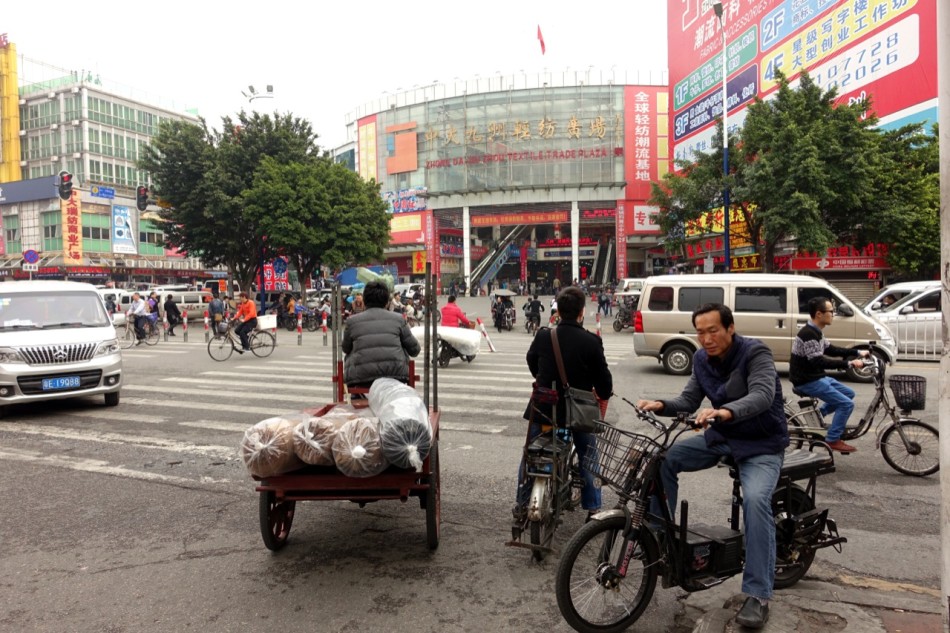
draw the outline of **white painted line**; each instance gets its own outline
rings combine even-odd
[[[141,436],[129,434],[107,433],[88,430],[78,430],[14,423],[4,424],[3,431],[68,440],[81,441],[87,441],[125,446],[133,445],[146,448],[198,454],[210,457],[229,459],[235,458],[238,449],[231,447],[187,443],[165,438]]]
[[[163,407],[172,406],[186,409],[207,410],[211,411],[252,414],[264,416],[262,419],[297,411],[298,409],[285,407],[275,408],[255,407],[209,402],[194,402],[177,400],[173,401],[133,397],[124,399],[123,403],[151,407]],[[321,403],[315,403],[311,406],[317,406]],[[247,393],[241,395],[246,398]]]
[[[180,422],[177,424],[181,426],[228,432],[234,432],[243,434],[251,425],[245,423],[227,422],[220,422],[212,420],[198,420],[194,421]]]
[[[439,429],[441,431],[465,432],[491,434],[499,434],[506,430],[507,427],[503,426],[485,426],[458,424],[448,422],[444,423],[440,422]]]
[[[209,395],[217,397],[238,399],[245,398],[250,394],[246,391],[230,391],[223,389],[192,389],[175,387],[173,391],[166,387],[155,385],[143,385],[125,384],[123,390],[145,392],[178,396],[183,395],[195,395],[202,396]],[[288,402],[300,402],[304,408],[310,400],[303,394],[297,399],[286,394],[269,393],[265,390],[252,395],[257,400],[274,400]],[[328,387],[322,390],[328,396],[333,390]],[[179,402],[176,397],[175,403]]]
[[[134,470],[118,466],[111,466],[106,462],[99,460],[77,458],[61,455],[46,455],[13,449],[0,450],[0,459],[15,461],[40,463],[55,467],[100,474],[116,476],[126,478],[188,486],[194,486],[200,484],[225,484],[236,483],[226,479],[215,479],[207,477],[202,477],[197,480],[143,471]]]
[[[94,410],[76,411],[65,413],[67,416],[89,418],[109,422],[120,418],[125,422],[130,422],[154,424],[164,423],[168,421],[167,417],[151,415],[135,412],[132,418],[127,417],[127,414],[118,412],[114,409],[110,408],[107,412]]]
[[[178,383],[194,385],[211,395],[215,395],[213,390],[223,387],[228,388],[236,386],[233,380],[223,380],[182,377],[167,377],[161,379],[161,384],[172,383]],[[332,391],[332,384],[330,387],[318,386],[316,380],[310,380],[306,382],[278,383],[271,382],[266,385],[267,391],[278,390],[299,392],[324,391]],[[246,377],[246,373],[238,372],[220,372],[232,377]],[[176,386],[172,385],[168,388],[174,393],[178,393]],[[328,377],[325,383],[330,384]]]

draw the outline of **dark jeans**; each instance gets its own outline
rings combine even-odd
[[[149,318],[145,315],[134,315],[134,328],[136,333],[137,339],[141,340],[146,337],[145,328],[146,319]]]
[[[243,350],[249,350],[250,346],[249,339],[250,335],[255,329],[257,325],[257,318],[252,318],[238,325],[235,331],[240,338]]]

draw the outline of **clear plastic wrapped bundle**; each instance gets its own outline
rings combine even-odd
[[[418,472],[422,472],[423,461],[431,449],[432,433],[425,403],[414,389],[394,379],[384,378],[375,381],[371,386],[368,397],[371,408],[380,421],[380,437],[383,453],[389,462],[401,468],[413,468]]]
[[[293,437],[295,453],[305,464],[325,466],[332,466],[334,462],[332,451],[332,444],[338,430],[351,418],[339,415],[328,417],[314,417],[302,422],[295,427]]]
[[[294,427],[310,417],[305,414],[291,414],[261,421],[246,430],[240,446],[240,453],[247,469],[253,475],[259,477],[268,477],[285,473],[299,468],[303,465],[296,455],[294,448]]]
[[[379,434],[379,425],[378,420],[370,418],[356,418],[345,422],[335,435],[332,446],[333,458],[337,468],[344,474],[351,477],[369,477],[377,475],[384,471],[389,465],[382,451]]]

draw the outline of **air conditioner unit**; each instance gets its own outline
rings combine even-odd
[[[47,94],[49,99],[53,99],[56,97],[56,93],[55,92],[51,92]]]
[[[28,161],[22,160],[20,162],[20,166],[23,167],[27,166],[28,165]]]
[[[26,99],[22,98],[19,101],[18,105],[26,105],[27,102]]]
[[[21,129],[20,131],[19,129],[19,135],[22,136],[26,136],[26,130]]]
[[[51,124],[50,129],[53,130],[57,130],[59,126],[60,125],[53,123],[55,124]]]
[[[51,162],[55,162],[59,161],[59,157],[57,156],[52,156],[50,159]]]
[[[80,90],[79,87],[75,86],[73,88],[72,86],[71,92],[75,94],[75,93],[79,93]]]
[[[80,123],[81,122],[77,119],[75,119],[71,121],[71,125],[76,126],[78,126]]]
[[[72,157],[77,159],[80,158],[81,158],[81,153],[77,152],[73,154]]]

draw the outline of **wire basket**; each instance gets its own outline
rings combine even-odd
[[[596,435],[596,443],[592,443],[583,458],[584,468],[619,492],[629,494],[635,487],[634,483],[642,477],[645,471],[658,456],[662,447],[650,437],[622,430],[603,423],[603,433]]]
[[[910,375],[893,375],[889,377],[889,384],[894,394],[895,400],[900,409],[906,411],[925,409],[926,393],[926,377]]]

